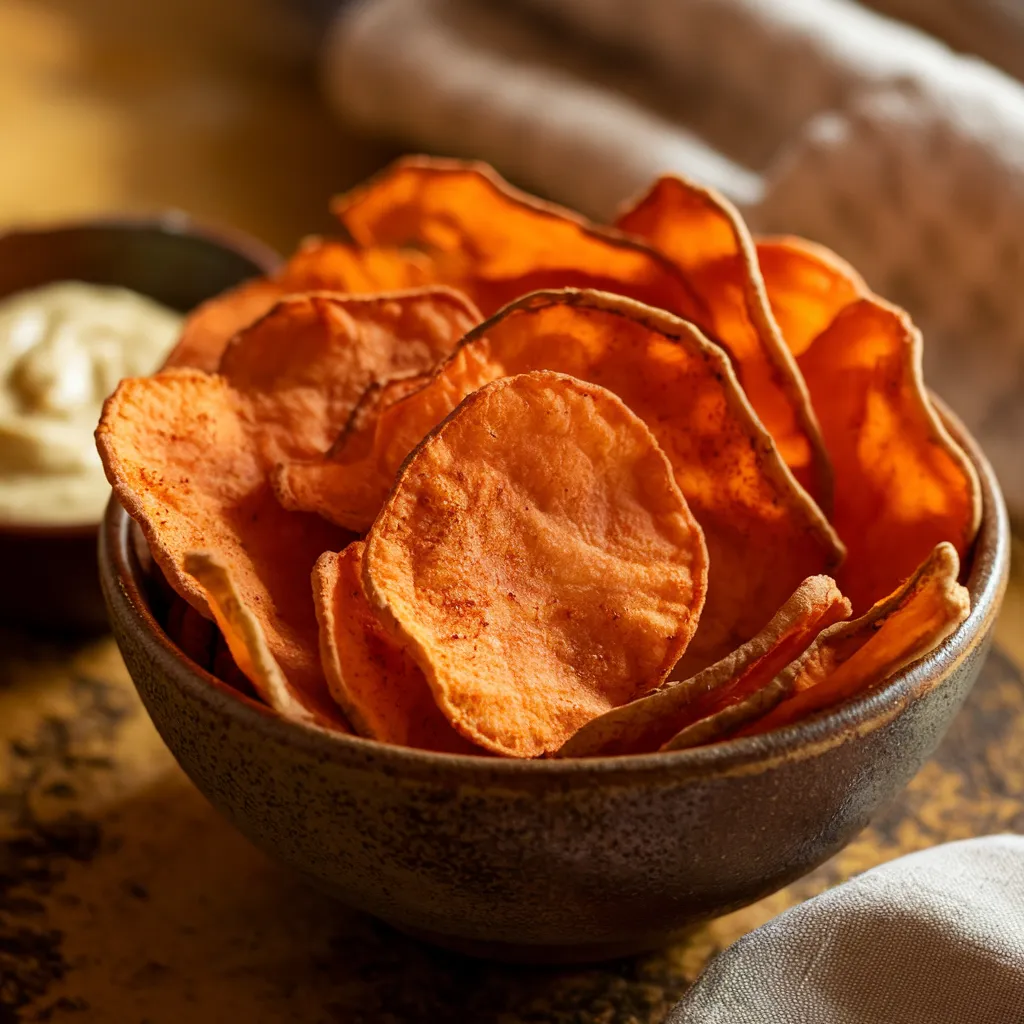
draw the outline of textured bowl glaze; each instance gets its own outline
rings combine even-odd
[[[280,262],[274,251],[241,234],[217,232],[197,226],[182,214],[170,214],[160,218],[95,220],[33,229],[13,230],[0,234],[0,298],[54,281],[71,280],[122,286],[148,296],[178,311],[186,312],[212,296],[249,278],[269,272]],[[106,628],[107,621],[96,571],[96,545],[99,523],[95,521],[71,525],[46,526],[29,523],[0,524],[0,559],[5,579],[18,582],[0,589],[0,620],[9,625],[94,631]]]
[[[470,954],[539,962],[600,959],[655,948],[703,919],[727,913],[777,890],[837,852],[908,782],[937,745],[978,675],[1007,580],[1009,536],[1005,510],[992,471],[972,441],[952,422],[981,475],[984,497],[983,522],[968,580],[972,614],[940,648],[897,675],[887,686],[826,715],[764,735],[674,753],[571,761],[519,761],[421,752],[294,726],[229,689],[185,657],[166,637],[150,610],[132,548],[128,518],[118,506],[109,508],[101,540],[101,575],[115,636],[143,701],[164,740],[199,789],[256,845],[348,904],[420,937]]]

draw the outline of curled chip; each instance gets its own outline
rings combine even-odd
[[[773,316],[792,355],[798,358],[846,305],[869,293],[866,284],[851,266],[826,248],[796,237],[760,238],[756,245],[757,258]]]
[[[324,290],[356,295],[401,291],[431,283],[431,277],[425,256],[414,252],[402,253],[390,250],[362,250],[340,242],[311,239],[273,276],[247,282],[202,304],[186,319],[180,339],[166,360],[165,367],[192,367],[212,372],[218,368],[225,347],[237,332],[255,322],[287,294]]]
[[[418,666],[387,633],[366,600],[361,579],[363,542],[352,542],[342,553],[324,552],[314,568],[312,582],[320,633],[320,651],[329,689],[358,733],[378,740],[424,749],[460,753],[481,752],[456,732],[438,709],[427,681]]]
[[[430,258],[432,279],[464,290],[487,316],[516,298],[540,289],[582,286],[621,294],[709,326],[707,312],[683,273],[666,258],[616,231],[594,225],[570,211],[515,190],[486,164],[419,157],[399,160],[367,184],[333,200],[332,208],[355,241],[362,246],[420,250]]]
[[[366,540],[362,575],[367,596],[422,669],[442,712],[459,732],[487,750],[530,758],[555,750],[588,720],[653,688],[663,680],[692,637],[704,599],[708,561],[702,535],[651,432],[620,400],[604,389],[558,374],[540,371],[499,380],[470,396],[412,454]]]
[[[794,360],[772,315],[751,236],[735,208],[718,193],[673,176],[661,177],[617,218],[616,227],[642,239],[675,262],[683,271],[710,313],[709,332],[728,351],[744,392],[796,478],[826,512],[831,507],[832,487],[831,470],[807,391]]]
[[[957,582],[960,562],[953,545],[941,542],[903,585],[858,619],[836,625],[823,632],[805,654],[779,677],[788,697],[770,713],[742,731],[742,735],[765,732],[842,703],[877,686],[893,674],[936,648],[965,620],[970,610],[969,592]]]
[[[287,512],[279,506],[267,482],[267,468],[242,410],[242,399],[223,378],[180,369],[149,378],[124,380],[106,404],[96,439],[113,491],[129,514],[139,523],[156,561],[175,590],[203,614],[212,615],[205,590],[183,565],[187,552],[207,550],[229,569],[241,605],[260,617],[265,645],[291,685],[323,704],[329,699],[319,662],[315,619],[309,585],[309,570],[322,551],[343,547],[347,534],[315,516]]]
[[[707,603],[697,634],[679,670],[689,675],[716,661],[760,631],[806,577],[831,570],[842,558],[842,547],[819,509],[798,486],[742,395],[725,354],[688,323],[620,297],[592,292],[568,290],[527,296],[469,333],[426,386],[381,412],[370,455],[347,463],[329,460],[292,471],[286,466],[274,484],[287,507],[316,512],[358,532],[370,526],[401,464],[413,447],[469,394],[492,379],[537,369],[550,369],[601,385],[616,393],[651,429],[672,465],[676,479],[705,534],[712,566]]]
[[[816,338],[797,360],[808,386],[837,475],[833,524],[848,550],[848,559],[837,580],[859,614],[908,578],[938,542],[949,540],[964,558],[980,523],[980,489],[973,466],[942,425],[924,389],[921,366],[921,336],[905,313],[874,297],[858,299],[843,309],[828,328]]]
[[[234,659],[262,699],[283,717],[291,720],[347,732],[348,726],[338,707],[322,689],[298,685],[283,672],[268,644],[261,621],[237,587],[227,566],[217,557],[207,552],[187,552],[183,561],[184,570],[196,580],[202,589],[208,605]]]
[[[672,750],[672,738],[692,724],[747,701],[807,649],[822,629],[848,616],[851,607],[828,576],[815,576],[805,581],[758,635],[718,662],[685,681],[669,681],[649,695],[612,710],[586,724],[557,753],[563,757],[603,756],[649,752],[664,746]]]
[[[108,477],[121,503],[142,528],[155,558],[172,586],[197,609],[209,614],[206,592],[183,567],[186,552],[206,550],[228,568],[241,606],[259,618],[266,646],[292,687],[309,694],[325,695],[309,575],[320,553],[342,548],[350,536],[316,516],[288,512],[275,500],[268,473],[278,460],[310,458],[333,440],[373,375],[387,376],[397,367],[420,370],[453,345],[476,314],[460,297],[443,289],[363,299],[316,295],[286,299],[232,342],[224,357],[222,376],[182,369],[122,382],[105,407],[96,440]]]

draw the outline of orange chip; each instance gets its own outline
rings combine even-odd
[[[210,551],[230,574],[240,605],[259,618],[267,648],[293,688],[328,699],[321,669],[309,574],[321,552],[341,549],[351,537],[319,517],[285,511],[275,499],[268,477],[274,464],[284,458],[309,458],[327,446],[348,418],[357,399],[375,375],[386,376],[396,368],[421,369],[453,345],[477,314],[462,298],[446,289],[427,290],[370,298],[313,295],[285,298],[265,317],[239,334],[224,355],[222,376],[181,369],[123,382],[107,403],[97,434],[97,445],[116,495],[142,528],[157,561],[177,593],[208,614],[207,594],[183,568],[187,551]]]
[[[617,228],[646,241],[681,267],[710,314],[709,333],[729,352],[742,389],[797,479],[826,512],[831,507],[832,487],[831,470],[807,391],[794,360],[772,315],[751,237],[737,211],[720,194],[673,176],[664,176],[616,219]]]
[[[236,332],[252,323],[267,312],[283,294],[281,288],[272,280],[260,278],[246,282],[203,303],[190,313],[185,321],[178,341],[165,360],[164,367],[194,367],[212,372],[216,369],[225,345]]]
[[[438,708],[422,670],[386,632],[366,600],[361,580],[363,542],[353,542],[342,553],[327,552],[320,557],[313,571],[313,591],[320,631],[321,658],[330,690],[358,733],[382,741],[431,750],[461,753],[481,753],[453,729]]]
[[[554,750],[588,720],[653,688],[662,681],[694,633],[704,596],[708,558],[700,531],[651,432],[617,397],[599,387],[546,371],[505,378],[471,395],[411,456],[365,542],[363,580],[367,596],[422,669],[443,713],[459,732],[487,750],[530,758]]]
[[[587,287],[625,295],[707,325],[708,315],[682,272],[663,256],[616,231],[594,225],[574,213],[514,189],[486,164],[419,157],[400,159],[367,184],[335,199],[332,208],[357,243],[368,248],[390,247],[421,250],[430,258],[432,279],[463,289],[488,316],[509,302],[537,289]]]
[[[814,576],[803,583],[759,634],[723,659],[685,681],[666,683],[650,695],[612,710],[588,723],[557,752],[562,757],[608,756],[653,751],[666,744],[666,749],[673,749],[672,738],[688,726],[749,699],[807,649],[822,629],[849,615],[850,606],[829,576]]]
[[[413,252],[402,253],[390,250],[363,250],[336,241],[309,239],[272,278],[251,280],[202,304],[187,318],[179,341],[164,363],[165,367],[194,367],[212,372],[218,368],[225,347],[237,332],[253,323],[286,294],[325,290],[355,295],[400,291],[431,283],[428,260],[421,254]]]
[[[847,306],[799,358],[836,472],[836,492],[833,522],[849,553],[838,581],[859,614],[907,578],[939,542],[949,540],[964,559],[980,523],[980,489],[974,468],[939,420],[925,392],[921,368],[921,336],[904,312],[874,297],[859,299]]]
[[[541,368],[558,371],[601,385],[616,393],[651,428],[675,470],[676,478],[706,536],[712,567],[707,604],[699,630],[679,670],[692,675],[756,635],[806,577],[830,570],[841,560],[842,548],[821,512],[798,486],[747,403],[721,350],[684,321],[617,296],[569,290],[528,296],[470,332],[428,385],[380,413],[372,454],[347,464],[327,460],[278,477],[274,483],[287,507],[315,511],[361,533],[370,526],[407,453],[468,394],[492,379]]]
[[[183,560],[184,571],[194,578],[202,589],[206,601],[236,663],[251,682],[262,699],[283,717],[296,721],[342,731],[349,731],[348,725],[341,712],[321,687],[310,686],[305,679],[285,674],[271,649],[260,618],[246,601],[253,596],[240,592],[229,569],[220,558],[207,552],[187,552]]]
[[[211,616],[206,590],[184,569],[187,552],[209,550],[229,570],[241,605],[260,616],[266,647],[292,686],[327,703],[329,699],[320,667],[309,574],[315,559],[325,550],[338,550],[347,540],[346,533],[315,516],[284,511],[276,501],[267,481],[267,469],[242,410],[242,399],[223,378],[189,370],[171,370],[150,378],[124,380],[107,402],[97,433],[97,444],[114,492],[127,511],[140,525],[158,564],[175,590],[199,611]]]
[[[970,612],[969,593],[957,583],[960,562],[953,545],[941,542],[903,585],[857,620],[835,625],[822,633],[805,654],[780,677],[791,696],[770,713],[742,731],[743,735],[769,731],[836,705],[872,689],[909,664],[933,650],[961,624]]]
[[[267,315],[238,334],[226,348],[220,364],[220,372],[236,390],[247,395],[252,420],[258,424],[262,444],[270,462],[324,453],[337,438],[368,386],[396,375],[416,374],[429,369],[451,352],[458,341],[481,317],[465,297],[448,288],[436,287],[365,297],[347,297],[328,292],[283,297]]]
[[[862,278],[848,263],[824,247],[796,237],[758,238],[756,245],[757,256],[771,310],[792,355],[798,358],[844,307],[870,292]]]

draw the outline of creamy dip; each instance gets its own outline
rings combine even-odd
[[[51,525],[96,522],[110,494],[93,438],[103,402],[123,377],[147,375],[157,368],[180,332],[182,316],[145,297],[126,289],[67,281],[17,293],[0,302],[0,522]]]

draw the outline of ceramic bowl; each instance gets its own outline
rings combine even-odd
[[[274,252],[253,239],[234,233],[224,233],[201,228],[179,213],[158,218],[97,220],[32,229],[14,230],[0,234],[0,297],[55,281],[70,280],[122,286],[151,297],[184,313],[211,297],[243,280],[272,271],[280,260]],[[18,582],[0,589],[0,624],[91,631],[105,629],[107,622],[96,572],[95,553],[99,522],[95,521],[56,526],[29,523],[0,523],[0,558],[4,579]]]
[[[974,682],[985,656],[1007,579],[1009,535],[1003,502],[990,468],[974,443],[951,421],[982,477],[984,516],[967,581],[972,601],[971,615],[941,647],[895,676],[885,687],[818,718],[767,734],[674,753],[567,761],[521,761],[423,752],[294,726],[230,689],[185,657],[157,623],[133,549],[129,519],[119,507],[110,506],[101,538],[101,576],[115,636],[144,704],[164,740],[200,791],[256,845],[339,899],[408,933],[469,954],[534,962],[587,961],[634,953],[666,943],[702,920],[729,912],[782,888],[838,851],[908,782],[935,748]]]

